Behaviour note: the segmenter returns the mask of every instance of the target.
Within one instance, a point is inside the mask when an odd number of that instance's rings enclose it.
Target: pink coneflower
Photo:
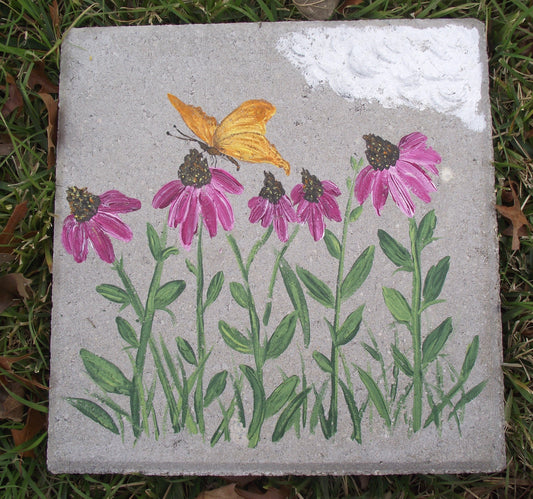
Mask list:
[[[165,208],[170,205],[168,220],[168,227],[176,227],[181,224],[180,235],[183,247],[189,249],[198,227],[198,220],[200,213],[211,238],[217,234],[217,220],[227,232],[232,229],[234,224],[234,217],[232,208],[224,192],[235,194],[241,194],[245,188],[232,176],[223,169],[209,168],[206,159],[194,148],[184,157],[184,162],[179,168],[178,174],[179,180],[172,181],[164,185],[154,197],[151,205],[155,208]]]
[[[393,200],[408,217],[413,217],[415,209],[409,190],[426,203],[430,202],[430,193],[436,191],[436,187],[424,169],[438,175],[438,171],[435,165],[441,162],[441,156],[431,148],[426,146],[427,137],[417,131],[402,138],[398,146],[372,134],[363,136],[367,145],[366,155],[370,164],[361,171],[356,179],[355,190],[355,196],[361,205],[372,192],[372,201],[378,216],[386,202],[389,190]]]
[[[342,218],[336,199],[341,193],[337,186],[332,181],[320,181],[315,175],[311,175],[308,170],[302,169],[302,183],[295,186],[290,194],[294,205],[297,206],[297,217],[299,222],[307,222],[311,233],[315,241],[321,240],[324,235],[325,229],[324,217],[339,222]]]
[[[288,222],[297,222],[296,214],[289,198],[286,194],[281,182],[277,181],[272,173],[265,171],[264,185],[258,196],[250,199],[248,205],[251,210],[249,220],[252,224],[261,220],[261,224],[264,228],[269,227],[272,223],[280,241],[285,242],[288,240]]]
[[[114,263],[115,256],[110,236],[126,242],[131,240],[133,236],[131,229],[119,218],[118,214],[131,212],[140,209],[141,201],[128,197],[116,190],[108,191],[99,196],[92,194],[85,188],[69,187],[67,191],[67,197],[72,213],[65,219],[62,232],[62,243],[68,253],[72,255],[77,263],[85,261],[88,254],[89,242],[102,260],[108,263]]]

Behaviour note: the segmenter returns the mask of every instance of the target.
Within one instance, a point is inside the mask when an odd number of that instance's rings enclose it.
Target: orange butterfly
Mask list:
[[[276,107],[264,100],[249,100],[244,102],[218,124],[215,118],[207,115],[200,107],[195,107],[184,103],[172,94],[167,94],[172,105],[177,109],[186,125],[201,141],[186,136],[181,132],[187,140],[194,140],[199,143],[204,150],[210,154],[223,156],[238,166],[236,159],[254,163],[269,163],[283,169],[288,176],[290,172],[290,165],[279,153],[273,144],[266,139],[266,122],[276,113]]]

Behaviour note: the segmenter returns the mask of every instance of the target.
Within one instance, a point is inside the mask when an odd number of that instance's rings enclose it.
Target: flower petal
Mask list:
[[[98,224],[94,222],[94,217],[86,223],[87,235],[99,257],[104,261],[108,263],[113,263],[115,260],[115,256],[112,243],[110,239]]]
[[[185,204],[181,208],[184,215],[183,221],[181,222],[180,233],[182,244],[184,248],[189,249],[192,243],[192,239],[198,228],[198,221],[200,209],[198,201],[198,194],[196,190],[191,190]]]
[[[62,231],[61,239],[66,251],[73,256],[76,262],[80,263],[86,260],[88,253],[88,237],[86,231],[85,223],[78,223],[75,219],[74,215],[68,215],[65,220]]]
[[[180,180],[174,180],[164,185],[156,194],[153,199],[152,204],[153,208],[165,208],[170,205],[173,201],[179,197],[185,188],[185,187]]]
[[[389,187],[392,198],[399,208],[409,217],[413,216],[415,211],[415,207],[411,197],[407,188],[403,183],[401,179],[396,172],[391,169],[389,177]]]
[[[322,211],[317,203],[308,203],[311,205],[310,210],[310,215],[307,220],[311,235],[316,242],[323,238],[325,230],[325,226],[323,218]]]
[[[356,179],[355,186],[355,190],[354,188],[356,198],[359,204],[363,204],[366,200],[372,191],[373,186],[377,170],[376,170],[370,165],[368,165],[359,173]]]
[[[325,192],[331,195],[332,196],[338,196],[342,193],[341,192],[337,185],[331,181],[327,180],[323,181],[321,181],[322,186]]]
[[[399,143],[400,155],[399,159],[429,170],[436,175],[439,175],[438,170],[435,165],[441,163],[441,156],[431,148],[426,146],[427,137],[419,132],[414,132],[402,138]]]
[[[297,220],[296,212],[295,211],[290,200],[286,194],[280,198],[278,202],[278,206],[280,211],[280,216],[282,216],[289,222],[296,222]]]
[[[209,195],[205,191],[201,190],[199,195],[200,209],[202,216],[204,224],[208,230],[210,237],[216,236],[217,232],[217,213],[216,209],[215,204]]]
[[[255,223],[259,221],[265,214],[268,207],[268,200],[260,196],[251,198],[248,202],[248,205],[251,210],[249,216],[249,220],[251,223]]]
[[[131,240],[133,236],[133,233],[129,226],[116,216],[98,211],[97,215],[94,215],[91,221],[98,225],[102,231],[118,239],[126,242]]]
[[[225,194],[212,187],[211,184],[204,187],[207,189],[209,188],[209,192],[212,199],[215,205],[215,208],[217,213],[217,217],[225,231],[229,231],[233,229],[234,223],[234,217],[232,208],[230,203]]]
[[[180,194],[172,203],[169,210],[168,221],[168,227],[176,227],[186,219],[189,208],[190,198],[195,195],[195,188],[191,186],[187,186],[182,190]]]
[[[234,177],[224,170],[220,169],[212,168],[210,171],[212,175],[211,184],[214,188],[218,190],[222,190],[232,194],[241,194],[244,190],[244,188]]]
[[[98,209],[99,212],[114,213],[126,213],[138,210],[141,208],[141,204],[140,200],[126,196],[117,190],[110,190],[99,196],[100,200],[100,205]]]
[[[298,205],[304,199],[303,197],[304,193],[302,184],[298,184],[292,189],[291,194],[291,198],[293,202],[294,205]]]
[[[325,191],[320,198],[318,204],[321,205],[324,215],[330,219],[339,222],[342,220],[342,216],[339,207],[335,198]]]
[[[268,202],[267,204],[267,208],[262,218],[261,223],[262,227],[265,228],[269,227],[275,217],[275,206]]]
[[[285,242],[288,240],[288,223],[286,219],[282,216],[275,216],[273,225],[276,232],[280,241]]]
[[[372,187],[372,201],[378,215],[381,216],[381,211],[386,202],[388,196],[389,190],[389,170],[385,169],[386,170],[376,170],[374,176],[374,181]]]
[[[404,185],[408,188],[418,197],[422,200],[427,203],[431,201],[429,193],[436,191],[436,187],[426,173],[417,167],[405,162],[398,160],[394,168],[396,169],[397,175]]]

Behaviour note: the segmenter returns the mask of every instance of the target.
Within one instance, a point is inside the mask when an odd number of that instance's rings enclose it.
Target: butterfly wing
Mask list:
[[[266,122],[276,113],[276,107],[264,100],[249,100],[242,104],[228,115],[216,128],[213,138],[213,146],[221,153],[240,160],[255,163],[269,163],[283,169],[288,176],[290,172],[290,165],[280,154],[275,147],[265,138],[266,128]]]
[[[166,94],[171,103],[180,114],[183,120],[190,130],[200,139],[210,146],[213,147],[213,139],[217,126],[217,122],[215,118],[207,115],[200,107],[195,107],[184,103],[175,96],[171,94]]]

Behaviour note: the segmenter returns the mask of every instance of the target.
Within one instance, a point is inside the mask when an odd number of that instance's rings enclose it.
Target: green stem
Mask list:
[[[203,302],[204,276],[202,242],[202,234],[203,222],[200,222],[200,226],[198,231],[197,254],[196,281],[196,317],[197,339],[197,352],[199,365],[202,365],[201,369],[198,376],[194,398],[194,404],[198,426],[202,435],[205,433],[205,425],[203,411],[203,383],[204,367],[202,364],[205,354],[206,347],[205,340],[204,307]]]
[[[421,293],[422,283],[421,272],[420,251],[417,241],[417,226],[414,218],[409,218],[409,232],[411,243],[411,251],[414,265],[411,313],[411,329],[413,348],[413,429],[414,433],[421,429],[422,409],[422,393],[423,383],[422,360],[421,318]]]
[[[336,345],[336,336],[340,327],[341,295],[341,288],[343,279],[344,271],[345,252],[347,239],[347,231],[352,202],[352,198],[351,194],[353,185],[355,181],[355,174],[353,179],[349,179],[348,184],[348,198],[345,210],[344,216],[342,237],[337,276],[335,295],[335,305],[333,329],[335,334],[335,338],[332,338],[331,353],[331,364],[332,368],[331,381],[331,397],[329,413],[329,422],[332,436],[337,432],[338,406],[339,380],[339,354],[340,348]]]

